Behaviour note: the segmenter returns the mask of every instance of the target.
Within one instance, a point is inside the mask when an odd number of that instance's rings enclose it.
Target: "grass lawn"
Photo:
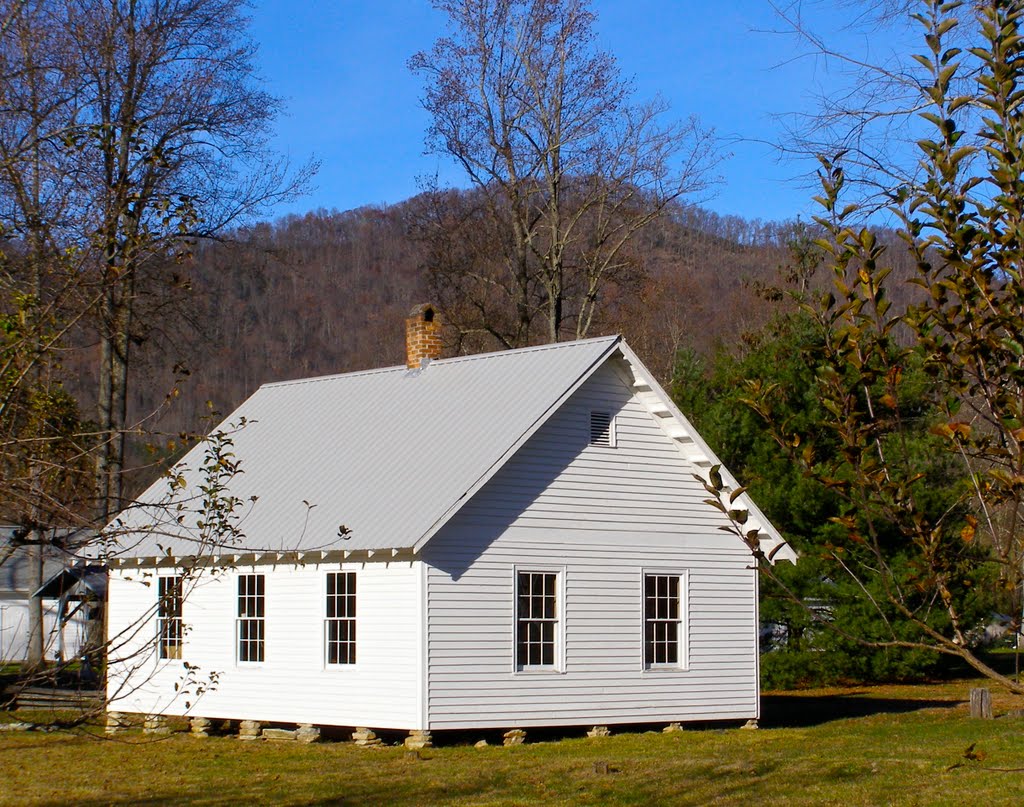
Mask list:
[[[93,730],[52,733],[0,731],[0,805],[159,803],[225,804],[239,802],[291,804],[666,804],[863,804],[978,805],[1024,804],[1024,774],[994,770],[1024,768],[1024,717],[1006,714],[1024,707],[1024,701],[993,691],[996,720],[970,720],[966,703],[970,680],[929,685],[869,687],[765,695],[761,730],[711,728],[671,734],[626,732],[600,739],[570,738],[503,747],[474,748],[471,741],[422,751],[419,759],[401,748],[361,749],[347,743],[240,742],[232,737],[196,739],[182,733],[156,740],[135,731],[111,741]],[[982,761],[966,761],[963,753],[972,744]]]

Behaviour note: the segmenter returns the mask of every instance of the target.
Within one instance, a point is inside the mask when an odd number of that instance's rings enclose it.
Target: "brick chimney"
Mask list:
[[[412,309],[406,321],[406,366],[412,369],[420,367],[424,359],[434,360],[440,358],[442,352],[441,329],[441,319],[433,304],[421,304]]]

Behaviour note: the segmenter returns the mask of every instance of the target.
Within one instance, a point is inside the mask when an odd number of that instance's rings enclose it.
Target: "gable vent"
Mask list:
[[[593,411],[590,414],[590,444],[598,446],[614,447],[613,419],[610,413]]]

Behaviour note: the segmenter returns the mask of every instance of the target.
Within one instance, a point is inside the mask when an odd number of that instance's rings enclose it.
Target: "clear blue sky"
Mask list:
[[[428,118],[419,105],[421,82],[406,69],[406,60],[416,51],[428,48],[443,31],[444,19],[423,0],[253,0],[252,34],[260,46],[260,68],[269,91],[285,100],[288,113],[278,123],[275,146],[297,163],[315,155],[322,163],[315,192],[278,213],[299,212],[320,208],[344,210],[364,205],[394,203],[417,193],[416,176],[438,173],[449,184],[464,185],[456,169],[441,157],[424,155],[423,138]],[[814,95],[836,83],[836,65],[812,58],[801,58],[793,39],[768,32],[780,26],[767,0],[595,0],[600,44],[617,56],[623,75],[634,79],[640,99],[660,93],[679,117],[697,114],[707,126],[714,127],[733,156],[719,168],[723,182],[704,205],[720,213],[772,220],[814,213],[809,185],[799,177],[814,167],[808,163],[780,162],[774,150],[760,141],[774,141],[782,135],[778,115],[810,109]],[[844,44],[881,51],[886,41],[847,33]],[[815,11],[836,23],[844,17],[822,2]]]

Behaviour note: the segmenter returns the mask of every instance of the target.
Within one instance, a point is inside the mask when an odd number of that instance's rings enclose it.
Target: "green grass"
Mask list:
[[[1024,768],[1024,718],[1005,714],[1024,706],[1019,700],[994,692],[997,720],[970,720],[965,703],[968,688],[978,682],[956,681],[932,685],[820,690],[766,696],[760,731],[712,728],[672,734],[632,732],[601,739],[568,738],[509,748],[452,744],[423,751],[419,759],[400,748],[362,749],[345,742],[308,746],[282,742],[242,743],[231,737],[196,739],[181,733],[158,741],[135,731],[111,741],[94,730],[53,733],[0,732],[0,805],[276,802],[282,804],[645,804],[846,804],[996,805],[1024,803],[1024,776],[992,768]],[[971,743],[985,759],[969,763],[962,755]]]

